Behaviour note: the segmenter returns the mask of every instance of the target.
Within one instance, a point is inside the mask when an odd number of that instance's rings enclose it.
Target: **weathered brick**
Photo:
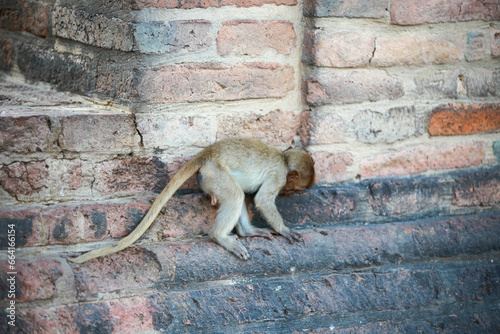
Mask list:
[[[500,178],[500,171],[496,170],[490,171],[480,171],[461,174],[454,177],[455,183],[453,189],[453,204],[460,206],[494,206],[500,204],[500,183],[498,182]]]
[[[21,209],[11,208],[6,206],[0,209],[0,249],[7,249],[8,247],[7,231],[9,230],[8,225],[13,224],[15,225],[15,241],[16,247],[28,247],[42,245],[46,244],[46,242],[43,238],[42,229],[43,231],[40,209],[38,208],[33,208]]]
[[[500,19],[500,8],[494,0],[489,2],[470,0],[458,0],[454,1],[442,0],[426,0],[417,2],[410,0],[396,0],[391,2],[390,12],[391,16],[391,21],[393,24],[406,25],[413,25],[427,23],[450,22],[458,21],[483,20],[496,20]]]
[[[54,142],[49,139],[51,132],[49,125],[51,120],[46,116],[22,116],[1,114],[0,117],[0,151],[6,152],[25,153],[44,152],[51,148],[53,149]]]
[[[438,211],[446,204],[443,197],[444,190],[441,184],[435,179],[404,179],[400,180],[382,180],[369,182],[368,185],[370,192],[369,202],[373,209],[376,215],[387,216],[396,216],[410,214],[416,214],[420,216],[431,214]]]
[[[217,118],[218,125],[217,134],[217,140],[238,136],[242,136],[258,138],[270,145],[276,145],[291,144],[298,130],[300,123],[300,117],[292,112],[273,111],[266,115],[252,114],[242,114],[234,115],[220,114]]]
[[[383,17],[387,8],[387,2],[382,0],[361,0],[347,1],[349,2],[338,0],[306,0],[304,6],[304,11],[306,16],[325,17],[325,16],[357,18],[379,18]]]
[[[439,70],[430,72],[427,68],[417,73],[414,78],[414,82],[416,87],[416,94],[419,96],[424,96],[432,98],[441,98],[445,97],[452,98],[458,98],[460,94],[458,87],[458,83],[462,78],[462,82],[465,77],[460,70],[456,69],[450,70]]]
[[[279,210],[286,222],[295,226],[300,225],[311,226],[322,226],[338,222],[342,220],[348,220],[355,217],[358,209],[360,205],[359,190],[355,188],[342,186],[337,186],[330,188],[316,188],[310,189],[288,196],[281,196],[277,198],[276,203]],[[258,222],[259,217],[255,217],[251,222]]]
[[[13,45],[12,41],[13,40],[0,38],[0,69],[8,70],[12,67],[13,63],[13,59],[12,55],[13,49]]]
[[[44,188],[48,187],[49,181],[48,177],[49,175],[48,166],[46,162],[42,161],[36,161],[34,162],[29,162],[25,163],[21,162],[16,162],[9,165],[5,165],[2,169],[2,178],[0,183],[4,190],[5,190],[11,195],[15,197],[20,196],[30,196],[39,192]]]
[[[463,80],[465,81],[465,85],[467,96],[472,97],[479,97],[500,96],[500,69],[482,68],[476,68],[469,71],[464,75]]]
[[[211,22],[204,20],[178,20],[180,21],[160,22],[141,22],[136,25],[134,33],[136,43],[136,47],[140,52],[147,53],[177,53],[183,50],[192,52],[210,49],[212,43]]]
[[[420,35],[415,35],[408,33],[403,33],[393,36],[378,36],[376,40],[376,49],[371,60],[371,64],[378,67],[403,66],[416,66],[434,64],[453,64],[464,59],[464,55],[466,48],[466,38],[463,34],[455,33]]]
[[[380,143],[378,142],[391,143],[406,139],[412,136],[416,136],[422,133],[421,125],[414,107],[396,107],[389,109],[387,113],[382,114],[369,110],[361,111],[356,114],[353,119],[353,127],[359,141],[371,143]]]
[[[0,12],[0,28],[13,31],[25,31],[41,37],[46,37],[49,33],[50,6],[39,2],[16,0],[3,2]]]
[[[136,130],[134,116],[131,114],[81,114],[77,115],[62,117],[60,120],[62,130],[59,136],[59,144],[62,149],[70,151],[85,152],[104,151],[108,152],[114,150],[129,149],[140,144],[140,138]]]
[[[76,289],[79,296],[96,295],[100,293],[115,292],[125,289],[153,286],[161,276],[161,266],[156,258],[155,254],[144,249],[135,247],[136,248],[130,248],[122,252],[105,257],[91,260],[81,265],[71,264],[74,272]]]
[[[465,55],[465,59],[468,61],[476,61],[484,59],[485,47],[485,38],[484,33],[480,32],[472,32],[467,35],[467,41]]]
[[[304,60],[309,63],[317,66],[345,68],[346,67],[362,67],[368,65],[372,57],[375,50],[375,35],[371,33],[363,33],[347,31],[343,31],[332,33],[326,33],[320,30],[311,31],[307,29],[305,33],[304,50]]]
[[[125,159],[111,160],[98,164],[96,168],[96,182],[94,189],[104,194],[129,194],[148,191],[161,191],[166,185],[168,180],[167,165],[156,158],[127,158]]]
[[[203,8],[207,8],[214,7],[219,8],[223,6],[249,7],[260,6],[268,4],[294,6],[297,4],[297,0],[221,0],[223,1],[215,0],[209,0],[205,1],[199,0],[192,1],[192,0],[134,0],[131,4],[132,9],[157,8],[167,8],[171,9],[176,8],[184,9]]]
[[[369,177],[389,176],[415,174],[431,170],[462,168],[481,165],[485,157],[485,150],[483,142],[466,142],[464,143],[452,146],[443,145],[439,146],[433,146],[423,145],[411,148],[388,153],[377,154],[374,158],[362,161],[360,165],[360,176],[364,178]]]
[[[181,114],[166,113],[158,114],[136,114],[137,129],[142,137],[144,147],[149,148],[164,148],[193,146],[200,147],[206,147],[212,143],[212,134],[211,130],[213,122],[213,118],[209,116],[199,115],[188,116]]]
[[[500,27],[490,27],[490,39],[491,53],[492,57],[500,57]]]
[[[91,15],[85,11],[69,9],[65,7],[57,6],[53,12],[52,19],[53,32],[55,36],[61,37],[97,47],[127,51],[132,51],[134,44],[133,35],[134,29],[132,24],[117,18],[111,18],[101,15]]]
[[[57,86],[61,89],[87,94],[95,90],[95,79],[97,75],[95,66],[91,60],[85,56],[62,53],[57,52],[53,50],[47,50],[27,43],[20,46],[18,50],[17,62],[21,72],[29,78],[51,83]]]
[[[131,69],[130,59],[128,59],[122,63],[117,63],[113,61],[105,61],[97,62],[97,70],[95,86],[96,91],[110,98],[119,99],[127,99],[129,100],[138,98],[137,88],[136,71],[135,69]]]
[[[217,49],[219,54],[224,56],[232,53],[242,55],[262,55],[269,50],[274,50],[278,53],[288,55],[296,45],[296,35],[292,22],[275,20],[271,21],[239,20],[241,21],[229,21],[223,22],[223,27],[219,30],[217,38]]]
[[[337,70],[317,76],[307,80],[306,85],[307,102],[313,105],[320,105],[330,103],[356,103],[366,101],[375,101],[387,99],[395,99],[404,96],[404,89],[401,80],[395,76],[391,76],[386,72],[382,70]]]
[[[63,275],[60,263],[52,259],[39,259],[36,261],[21,259],[17,259],[15,266],[15,270],[11,270],[7,261],[2,261],[0,264],[1,271],[0,272],[0,286],[2,287],[0,295],[2,300],[10,299],[7,295],[8,287],[5,285],[9,283],[5,280],[9,277],[8,272],[16,272],[16,299],[20,301],[32,301],[45,300],[54,297],[55,287],[55,282]]]
[[[346,175],[348,166],[352,165],[353,161],[352,154],[345,152],[336,152],[332,153],[328,152],[319,152],[312,154],[312,156],[315,162],[315,172],[316,176],[315,181],[316,183],[320,182],[320,183],[324,182],[328,183],[341,181],[346,179],[348,175]]]
[[[500,140],[496,140],[494,141],[493,142],[493,149],[494,153],[498,160],[500,160]]]
[[[96,332],[107,333],[117,332],[127,334],[160,331],[167,331],[172,321],[168,304],[164,297],[156,295],[142,296],[79,304],[56,306],[48,308],[35,308],[19,312],[19,327],[27,333],[54,333],[58,332],[71,333],[92,333]]]
[[[449,104],[437,108],[433,111],[429,121],[429,135],[434,136],[465,135],[477,133],[481,133],[496,132],[500,130],[500,104]]]
[[[313,144],[311,145],[326,144],[341,143],[346,141],[347,129],[346,122],[338,115],[331,113],[325,113],[310,111],[306,111],[301,114],[301,125],[299,132],[303,144],[306,145]]]
[[[289,65],[250,63],[233,66],[217,63],[194,63],[192,64],[164,65],[143,71],[139,82],[138,89],[141,100],[152,102],[183,102],[206,101],[234,100],[260,98],[278,98],[283,97],[294,88],[294,69]]]

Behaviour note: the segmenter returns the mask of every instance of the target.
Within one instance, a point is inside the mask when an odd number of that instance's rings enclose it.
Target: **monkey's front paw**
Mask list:
[[[290,232],[281,232],[280,235],[281,235],[287,239],[290,243],[299,242],[303,241],[301,234],[292,230],[288,231]]]

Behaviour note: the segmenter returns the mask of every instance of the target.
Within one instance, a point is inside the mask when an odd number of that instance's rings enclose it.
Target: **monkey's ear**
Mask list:
[[[295,180],[300,178],[300,173],[296,170],[292,170],[294,171],[289,172],[287,176],[287,181]]]

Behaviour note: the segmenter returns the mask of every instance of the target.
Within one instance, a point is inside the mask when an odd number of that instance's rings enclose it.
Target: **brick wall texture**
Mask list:
[[[10,0],[0,2],[0,315],[0,332],[15,333],[494,333],[500,331],[500,5],[498,1],[452,0],[210,0],[206,1],[164,0],[99,1],[85,0]],[[236,136],[256,137],[283,150],[291,146],[307,149],[315,161],[316,186],[275,201],[288,226],[302,233],[303,242],[290,244],[283,238],[240,238],[252,258],[242,262],[207,238],[217,212],[193,177],[185,183],[134,247],[78,266],[67,259],[126,236],[138,225],[154,199],[187,160],[215,141]],[[266,225],[249,198],[250,216],[255,225]]]

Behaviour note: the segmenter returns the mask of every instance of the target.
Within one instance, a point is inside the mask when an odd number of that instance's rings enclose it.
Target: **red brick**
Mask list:
[[[57,6],[53,12],[52,18],[53,32],[55,36],[102,48],[113,49],[124,51],[132,51],[134,44],[134,34],[133,25],[118,18],[108,18],[102,15],[91,15],[85,11],[69,9],[65,7]]]
[[[8,207],[6,206],[0,209],[0,226],[2,226],[2,230],[0,232],[0,248],[5,250],[8,246],[7,241],[7,230],[6,226],[10,224],[15,224],[16,238],[16,247],[32,247],[46,244],[45,233],[41,216],[41,209],[37,207],[19,209],[15,207]]]
[[[307,80],[306,85],[307,102],[313,105],[319,105],[331,103],[356,103],[366,101],[375,101],[387,99],[394,99],[404,96],[404,91],[403,84],[399,78],[389,75],[386,71],[380,70],[337,70],[317,76]]]
[[[86,152],[103,151],[107,152],[115,150],[126,149],[139,146],[140,138],[135,127],[135,121],[133,114],[81,114],[79,115],[63,117],[60,120],[62,130],[59,136],[59,143],[61,148],[68,151]]]
[[[429,121],[429,135],[434,136],[465,135],[479,133],[499,132],[500,128],[500,104],[449,104],[445,106],[439,107],[433,111]]]
[[[9,165],[5,165],[2,169],[2,178],[0,183],[4,189],[11,195],[15,197],[20,196],[30,196],[39,192],[44,188],[48,186],[49,182],[48,178],[49,174],[48,169],[48,165],[43,161],[38,161],[28,163],[16,162]]]
[[[24,31],[43,37],[49,36],[49,30],[50,6],[37,2],[31,2],[20,0],[14,0],[3,4],[0,13],[0,28],[13,31]]]
[[[352,154],[343,152],[341,153],[318,152],[311,155],[315,162],[315,171],[316,177],[315,182],[318,183],[324,182],[328,183],[340,181],[344,180],[347,178],[346,174],[348,166],[352,165],[353,161]]]
[[[500,57],[500,28],[490,27],[490,37],[491,53],[492,57]]]
[[[17,272],[16,277],[16,299],[20,301],[34,301],[50,299],[54,297],[56,280],[63,275],[60,263],[58,261],[51,259],[39,259],[35,261],[21,259],[17,259],[14,270],[11,270],[7,261],[1,261],[0,266],[2,268],[0,285],[7,284],[6,278],[8,277],[7,272]],[[3,291],[7,291],[6,289],[2,289]]]
[[[13,45],[12,40],[8,39],[4,39],[0,38],[0,68],[4,69],[8,69],[7,70],[11,68],[13,64],[13,59],[12,55],[13,49]]]
[[[392,23],[402,25],[413,25],[427,23],[450,22],[458,21],[483,20],[496,20],[500,19],[500,8],[495,1],[459,0],[452,1],[446,0],[425,0],[416,2],[412,0],[395,0],[391,2],[390,12]]]
[[[345,121],[338,115],[330,113],[318,113],[310,111],[302,112],[301,119],[301,125],[299,132],[303,145],[315,145],[328,144],[341,143],[346,141],[347,131]]]
[[[466,38],[463,34],[449,33],[443,34],[415,35],[407,33],[402,33],[394,36],[381,36],[376,38],[376,50],[371,61],[372,65],[381,67],[398,66],[416,66],[434,64],[453,64],[464,59],[466,43]]]
[[[54,149],[54,142],[49,139],[51,132],[49,125],[50,119],[46,116],[24,116],[8,115],[2,114],[0,117],[0,151],[7,152],[24,153],[45,152],[50,148]]]
[[[231,115],[223,114],[219,115],[217,119],[218,123],[217,140],[221,140],[228,137],[242,136],[258,138],[270,145],[279,145],[290,144],[298,130],[300,123],[300,116],[296,115],[292,112],[273,111],[266,115],[248,114],[243,114]]]
[[[102,332],[110,333],[114,332],[127,334],[149,332],[153,332],[157,329],[166,330],[171,321],[167,303],[164,298],[155,295],[134,297],[78,304],[57,306],[47,308],[35,308],[19,312],[19,327],[30,333],[76,333],[83,332],[87,333]]]
[[[101,293],[116,292],[125,289],[140,288],[144,288],[155,284],[160,277],[162,268],[154,253],[141,248],[135,247],[104,257],[93,259],[81,265],[71,264],[74,272],[76,289],[79,296],[94,295]]]
[[[305,40],[304,57],[307,62],[317,66],[345,68],[346,67],[360,67],[368,65],[372,57],[375,50],[375,35],[370,33],[362,33],[346,31],[342,31],[328,34],[322,31],[317,31],[306,30],[305,35]]]
[[[202,8],[207,8],[214,7],[219,8],[223,6],[249,7],[260,6],[265,4],[269,4],[295,6],[297,4],[297,0],[220,0],[222,1],[214,0],[179,0],[135,0],[131,5],[133,9],[156,8],[171,8],[169,9],[177,8],[185,9]]]
[[[224,56],[233,53],[241,55],[262,55],[269,50],[274,50],[278,53],[288,55],[296,45],[296,36],[292,22],[287,21],[264,21],[242,20],[240,21],[229,21],[223,22],[223,27],[219,30],[217,38],[217,49],[219,54]]]
[[[362,178],[371,177],[390,176],[401,175],[416,174],[431,170],[462,168],[481,165],[485,157],[485,148],[483,142],[472,142],[451,146],[442,145],[440,146],[433,146],[423,145],[411,148],[389,153],[378,154],[372,159],[362,161],[360,165],[360,174]]]
[[[233,100],[260,98],[278,98],[283,97],[294,88],[294,69],[289,65],[249,63],[231,66],[219,63],[195,63],[193,64],[165,65],[155,67],[142,73],[138,88],[141,100],[158,103]]]
[[[167,166],[156,158],[129,158],[125,159],[111,160],[96,165],[96,183],[94,189],[104,194],[130,194],[148,191],[160,191],[164,188],[168,181]]]

